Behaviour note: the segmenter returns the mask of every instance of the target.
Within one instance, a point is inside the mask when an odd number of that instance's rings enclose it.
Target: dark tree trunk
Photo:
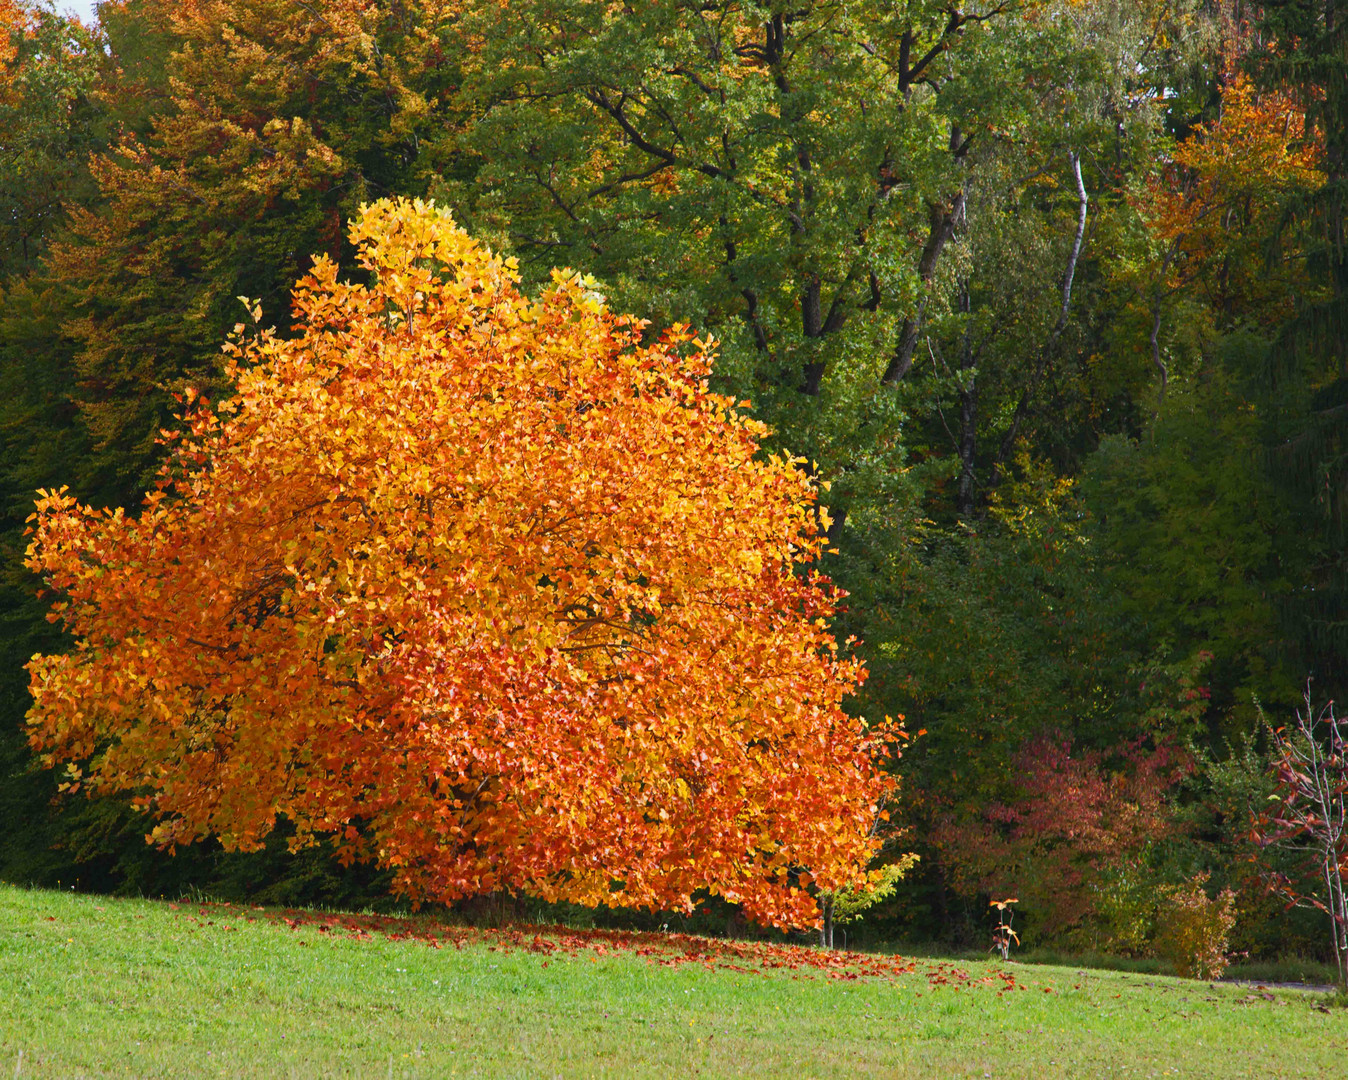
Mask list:
[[[962,215],[965,202],[965,192],[961,189],[949,203],[934,203],[929,206],[929,235],[919,260],[918,273],[924,288],[930,285],[944,247],[951,238]],[[903,379],[911,368],[921,330],[926,301],[925,295],[919,303],[917,311],[905,319],[900,332],[898,343],[881,380],[883,385],[892,385]]]

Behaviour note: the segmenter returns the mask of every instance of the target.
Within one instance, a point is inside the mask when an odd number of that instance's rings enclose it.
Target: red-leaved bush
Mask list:
[[[932,837],[951,885],[959,894],[1017,895],[1035,940],[1070,937],[1095,914],[1097,890],[1092,888],[1104,870],[1175,831],[1167,793],[1193,768],[1187,755],[1169,743],[1148,748],[1139,741],[1124,744],[1107,753],[1075,750],[1065,738],[1049,735],[1026,744],[1008,764],[1015,781],[1011,796],[962,813],[951,809],[938,820]]]

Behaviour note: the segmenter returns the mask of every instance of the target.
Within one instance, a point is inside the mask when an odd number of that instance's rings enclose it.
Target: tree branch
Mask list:
[[[994,461],[987,490],[992,491],[1000,481],[1002,468],[1009,457],[1026,414],[1069,319],[1075,272],[1083,244],[1087,222],[1088,198],[1081,172],[1080,155],[1074,151],[1068,154],[1077,188],[1078,202],[1077,226],[1061,285],[1061,303],[1058,317],[1046,343],[1041,350],[1034,374],[1020,396],[1010,426],[1003,438]]]

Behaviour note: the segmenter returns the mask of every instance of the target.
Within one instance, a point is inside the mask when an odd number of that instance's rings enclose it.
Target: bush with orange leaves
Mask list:
[[[400,894],[442,900],[502,889],[581,903],[687,909],[699,889],[742,903],[752,918],[785,926],[817,922],[810,890],[860,886],[893,780],[878,759],[897,752],[898,727],[850,718],[840,706],[865,673],[839,651],[827,628],[838,593],[803,569],[825,542],[810,480],[794,461],[759,454],[764,428],[708,389],[709,347],[680,326],[644,345],[640,322],[609,313],[584,279],[560,272],[537,300],[522,295],[512,263],[486,251],[429,204],[382,201],[364,209],[351,234],[371,284],[342,283],[325,257],[296,289],[294,336],[240,331],[226,349],[237,396],[215,407],[188,393],[183,433],[138,516],[83,507],[64,491],[41,495],[28,562],[60,597],[53,614],[76,638],[72,651],[31,661],[30,740],[50,764],[67,763],[69,788],[132,793],[158,820],[149,839],[168,848],[214,835],[229,849],[255,849],[282,817],[293,823],[298,845],[330,835],[344,858],[371,858],[393,869]]]

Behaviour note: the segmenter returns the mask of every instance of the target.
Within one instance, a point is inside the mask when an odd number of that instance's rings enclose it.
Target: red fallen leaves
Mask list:
[[[995,970],[976,978],[965,969],[947,962],[923,962],[898,956],[827,950],[804,946],[707,938],[688,934],[550,927],[526,927],[489,930],[439,925],[426,921],[387,916],[320,913],[291,910],[261,912],[261,920],[296,930],[310,928],[333,939],[341,933],[353,940],[370,940],[377,934],[391,941],[401,941],[439,949],[450,944],[459,950],[472,943],[484,944],[489,952],[521,952],[541,956],[545,968],[554,957],[578,958],[584,954],[594,961],[626,953],[646,959],[648,963],[674,968],[690,965],[751,975],[790,974],[792,978],[825,978],[836,981],[891,980],[914,974],[924,975],[932,988],[1016,990],[1028,989],[1011,971]],[[237,916],[239,910],[230,905],[208,904],[219,919]],[[248,921],[258,921],[257,916],[245,915]]]
[[[584,278],[560,271],[537,300],[522,295],[513,265],[476,244],[431,205],[385,200],[365,208],[350,232],[371,284],[344,284],[324,257],[294,293],[294,335],[242,335],[226,347],[236,397],[214,407],[186,391],[185,431],[138,516],[84,507],[63,490],[41,494],[27,561],[58,597],[52,614],[76,639],[71,653],[32,659],[29,738],[47,764],[68,763],[68,791],[129,792],[158,820],[150,839],[167,848],[216,835],[227,849],[254,850],[283,817],[295,826],[295,847],[330,836],[344,859],[369,859],[393,870],[396,892],[437,901],[502,890],[585,904],[687,911],[699,890],[725,896],[757,921],[796,927],[816,922],[815,901],[794,875],[805,870],[822,890],[860,887],[878,842],[873,826],[896,782],[877,760],[896,755],[897,729],[847,716],[841,702],[865,675],[859,663],[842,657],[827,627],[840,594],[805,570],[827,538],[812,483],[796,461],[759,453],[765,428],[709,388],[711,345],[681,326],[648,338],[638,320],[609,313]]]
[[[976,987],[994,987],[1001,984],[998,996],[1004,990],[1025,989],[1023,984],[1018,983],[1014,975],[1004,970],[997,970],[975,979],[965,969],[943,962],[938,962],[927,971],[928,982],[934,989],[944,986],[957,990]]]

